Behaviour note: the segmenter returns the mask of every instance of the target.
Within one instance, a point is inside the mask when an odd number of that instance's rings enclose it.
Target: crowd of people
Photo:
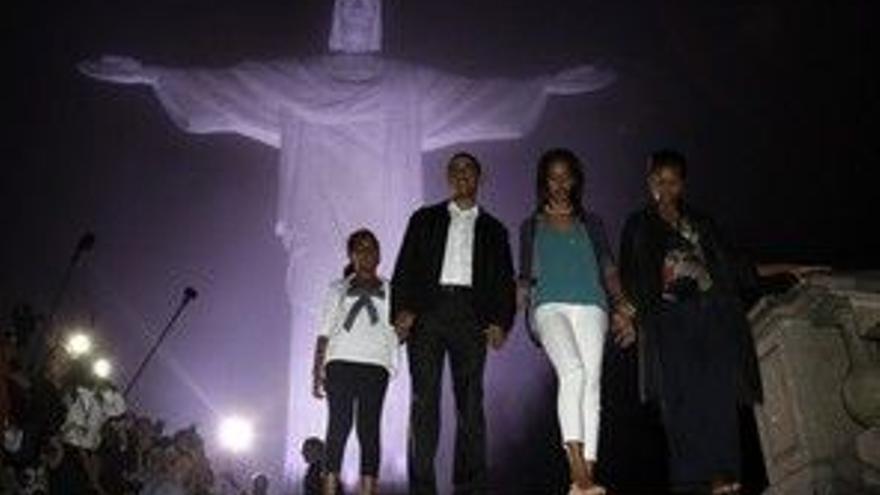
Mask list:
[[[0,495],[266,495],[270,482],[264,474],[256,474],[248,483],[232,472],[215,472],[206,453],[204,440],[195,425],[167,432],[164,421],[137,414],[129,409],[123,395],[110,378],[95,372],[92,361],[69,347],[30,306],[22,304],[13,309],[11,321],[0,341],[0,424],[2,428],[0,455]]]

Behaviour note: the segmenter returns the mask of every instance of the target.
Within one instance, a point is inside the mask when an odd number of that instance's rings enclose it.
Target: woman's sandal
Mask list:
[[[737,495],[741,493],[742,485],[738,482],[729,482],[731,483],[726,483],[713,487],[711,493],[714,495]]]
[[[568,495],[606,495],[606,489],[599,485],[594,484],[588,487],[584,488],[580,487],[573,483],[570,488]]]

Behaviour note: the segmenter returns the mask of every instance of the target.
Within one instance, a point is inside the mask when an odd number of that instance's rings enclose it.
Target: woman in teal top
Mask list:
[[[611,313],[620,345],[629,345],[632,340],[630,317],[622,298],[617,271],[601,220],[595,215],[583,209],[582,200],[584,177],[579,159],[569,149],[550,150],[542,156],[538,164],[537,181],[538,204],[536,210],[523,224],[520,230],[520,301],[527,309],[533,337],[545,351],[554,368],[559,382],[558,397],[558,416],[572,482],[570,494],[585,495],[605,494],[605,489],[595,483],[593,475],[598,445],[601,369],[604,341]]]
[[[560,230],[542,219],[537,224],[535,254],[542,276],[536,280],[534,303],[536,307],[543,303],[563,302],[567,303],[598,306],[606,310],[607,304],[605,292],[600,281],[600,270],[592,242],[584,226],[580,223],[573,223],[569,229]]]

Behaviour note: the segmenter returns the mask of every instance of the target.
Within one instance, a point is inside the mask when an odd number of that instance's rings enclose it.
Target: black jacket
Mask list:
[[[639,357],[640,391],[643,400],[655,400],[660,392],[659,355],[654,336],[661,313],[668,310],[662,298],[663,285],[661,279],[667,236],[676,235],[651,205],[629,215],[623,230],[620,255],[620,273],[625,292],[637,308],[637,323],[639,327]],[[684,205],[683,212],[699,233],[701,245],[706,257],[707,266],[718,294],[736,303],[728,316],[731,322],[740,327],[738,347],[741,352],[738,373],[738,397],[741,403],[750,404],[762,401],[763,394],[754,343],[744,307],[739,301],[739,295],[744,288],[758,285],[757,274],[752,264],[729,246],[710,217]]]
[[[448,201],[419,209],[411,216],[395,267],[392,283],[392,314],[395,319],[400,310],[409,310],[418,315],[428,311],[436,303],[440,288],[439,282],[441,274],[450,219]],[[475,310],[482,328],[495,323],[507,332],[512,325],[515,313],[515,289],[513,265],[507,230],[502,223],[481,208],[475,224],[472,282]]]

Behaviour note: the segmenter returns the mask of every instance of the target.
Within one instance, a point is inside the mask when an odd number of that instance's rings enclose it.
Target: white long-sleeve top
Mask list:
[[[382,278],[382,297],[371,296],[370,299],[376,310],[378,317],[376,323],[372,322],[366,307],[359,310],[349,329],[345,329],[345,322],[359,298],[348,294],[353,276],[332,282],[327,291],[322,309],[318,334],[329,339],[326,354],[326,362],[342,361],[383,366],[392,374],[396,368],[399,345],[398,338],[390,321],[390,283]]]

